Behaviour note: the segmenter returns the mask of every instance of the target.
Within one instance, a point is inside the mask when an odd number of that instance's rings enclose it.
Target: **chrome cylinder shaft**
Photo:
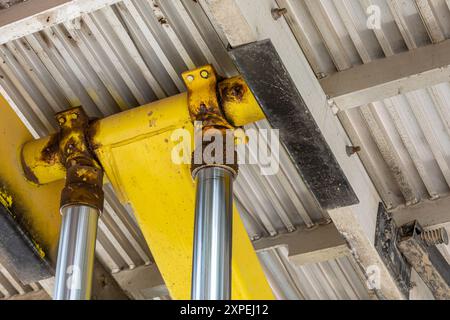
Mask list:
[[[197,189],[196,194],[195,223],[194,242],[193,265],[191,296],[192,300],[229,300],[231,296],[231,259],[232,237],[233,187],[234,174],[230,170],[220,167],[207,167],[199,170],[196,174]]]
[[[54,296],[54,300],[89,300],[91,296],[92,280],[95,252],[95,248],[99,211],[92,207],[80,205],[69,205],[61,209],[62,221],[56,270]]]

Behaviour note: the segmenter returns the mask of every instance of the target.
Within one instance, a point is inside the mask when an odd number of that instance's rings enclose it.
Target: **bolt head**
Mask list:
[[[346,151],[348,156],[352,156],[352,155],[361,151],[361,147],[359,146],[346,146]]]
[[[287,13],[287,9],[285,8],[275,8],[271,10],[271,13],[274,20],[277,20]]]
[[[333,115],[337,115],[339,112],[340,110],[334,103],[331,107],[331,108]]]
[[[201,77],[205,79],[207,79],[209,76],[209,72],[205,70],[202,70],[200,73]]]
[[[194,76],[193,75],[189,75],[185,78],[190,82],[192,82],[194,80]]]

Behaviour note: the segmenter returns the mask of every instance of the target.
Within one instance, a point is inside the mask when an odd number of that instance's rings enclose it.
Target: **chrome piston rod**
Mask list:
[[[193,267],[191,295],[192,300],[229,300],[231,296],[231,265],[232,231],[233,193],[233,183],[234,175],[231,171],[221,167],[207,167],[199,170],[196,175],[197,188],[196,193],[195,222],[194,240]]]
[[[92,279],[95,253],[95,248],[99,211],[92,207],[80,205],[69,205],[61,209],[62,219],[61,231],[60,235],[56,273],[55,279],[54,300],[89,300],[91,296]]]

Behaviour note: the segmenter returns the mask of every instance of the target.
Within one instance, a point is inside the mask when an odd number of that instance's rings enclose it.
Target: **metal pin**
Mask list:
[[[205,79],[206,79],[210,76],[209,75],[208,71],[204,70],[203,69],[200,73],[201,77]]]

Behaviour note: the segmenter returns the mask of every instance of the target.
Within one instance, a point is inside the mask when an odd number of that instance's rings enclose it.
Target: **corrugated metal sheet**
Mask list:
[[[274,236],[280,233],[293,232],[300,226],[312,227],[317,223],[329,219],[328,214],[319,208],[317,203],[298,174],[284,147],[280,146],[280,154],[279,161],[280,169],[275,175],[261,176],[262,167],[271,161],[266,157],[256,156],[257,151],[246,146],[245,153],[253,163],[259,164],[248,164],[240,165],[240,173],[234,186],[236,203],[252,240],[268,236]],[[246,126],[246,129],[258,129],[269,130],[270,126],[266,120]],[[238,154],[241,158],[245,156],[242,152]]]
[[[0,265],[0,299],[7,298],[17,295],[21,295],[35,291],[41,290],[43,288],[37,283],[33,283],[29,285],[23,284],[14,273],[14,272],[10,270],[1,264]]]
[[[211,62],[220,74],[226,76],[234,75],[236,71],[220,39],[198,3],[188,0],[179,1],[125,0],[92,13],[85,13],[79,18],[9,42],[0,46],[0,92],[5,96],[35,137],[42,137],[55,130],[54,113],[73,106],[82,105],[91,117],[102,117],[184,91],[180,75],[183,71]],[[286,152],[282,150],[280,157],[281,170],[274,176],[261,176],[259,169],[264,163],[264,159],[257,165],[242,165],[236,187],[235,198],[245,224],[252,239],[293,231],[300,226],[311,226],[329,218],[318,206],[297,173]],[[97,245],[97,257],[113,272],[151,262],[151,256],[130,210],[119,203],[110,186],[106,186],[106,211],[100,221]],[[297,269],[294,274],[299,297],[335,298],[342,295],[352,298],[364,297],[356,275],[349,269],[344,269],[340,263],[349,264],[348,259]],[[315,291],[310,293],[308,287],[301,287],[306,275],[309,282],[314,282]],[[270,128],[266,120],[248,127]],[[280,297],[294,297],[289,293],[284,293],[281,285]],[[329,279],[331,271],[337,278]],[[273,264],[270,272],[276,273]]]
[[[390,208],[413,205],[425,199],[435,199],[448,196],[450,181],[450,83],[444,83],[439,85],[376,102],[341,113],[340,118],[354,144],[363,147],[359,154],[363,162],[386,205]],[[316,74],[321,77],[365,63],[419,47],[442,41],[450,37],[450,9],[449,2],[444,0],[357,0],[278,0],[279,5],[287,7],[290,13],[289,23]],[[373,4],[380,8],[381,28],[371,30],[367,28],[368,9]]]
[[[277,248],[260,252],[258,255],[267,276],[270,284],[277,299],[290,300],[365,300],[374,298],[368,292],[364,283],[359,276],[359,272],[352,257],[345,257],[320,263],[297,266],[291,263],[287,256],[287,250],[284,248]]]

